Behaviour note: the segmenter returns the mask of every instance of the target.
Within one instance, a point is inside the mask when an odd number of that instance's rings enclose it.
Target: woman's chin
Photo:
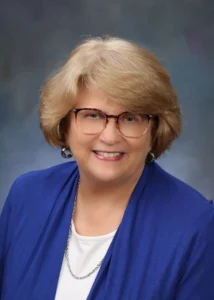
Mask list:
[[[101,183],[99,184],[107,184],[116,182],[121,181],[124,176],[124,173],[121,169],[121,171],[108,168],[98,168],[94,167],[93,170],[90,171],[91,174],[91,178],[97,179],[95,180]]]
[[[130,177],[133,167],[133,163],[132,163],[127,159],[127,155],[126,155],[121,159],[117,161],[108,161],[97,158],[93,153],[91,157],[90,155],[87,160],[82,161],[80,162],[79,160],[79,166],[82,173],[86,176],[88,180],[95,181],[99,184],[107,184],[111,183],[112,184],[121,183],[126,179],[124,178]]]

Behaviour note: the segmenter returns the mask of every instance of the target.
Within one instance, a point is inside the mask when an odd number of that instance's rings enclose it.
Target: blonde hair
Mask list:
[[[76,103],[76,97],[79,90],[92,84],[108,94],[114,101],[130,111],[147,113],[156,116],[156,123],[153,129],[153,142],[152,151],[157,159],[171,144],[173,140],[179,136],[181,127],[181,120],[180,109],[177,104],[177,95],[171,84],[169,75],[156,57],[144,48],[132,42],[118,38],[107,37],[105,38],[92,38],[84,41],[72,51],[71,55],[57,73],[47,80],[42,89],[40,105],[40,126],[48,143],[54,146],[63,146],[65,142],[63,137],[68,128],[69,124],[65,122],[70,111]]]

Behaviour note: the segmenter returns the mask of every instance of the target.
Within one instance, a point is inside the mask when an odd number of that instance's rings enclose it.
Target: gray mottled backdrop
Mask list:
[[[95,0],[50,0],[1,0],[0,5],[0,139],[1,143],[0,162],[0,210],[3,204],[9,189],[15,178],[26,171],[44,168],[62,162],[59,151],[46,145],[39,129],[38,112],[39,91],[44,78],[62,63],[76,43],[88,36],[97,36],[107,34],[131,39],[151,49],[160,59],[171,74],[173,83],[178,92],[184,120],[184,126],[182,136],[162,158],[159,163],[173,174],[196,188],[209,198],[214,198],[214,161],[213,157],[214,145],[214,98],[214,2],[205,0],[114,0],[103,1]]]

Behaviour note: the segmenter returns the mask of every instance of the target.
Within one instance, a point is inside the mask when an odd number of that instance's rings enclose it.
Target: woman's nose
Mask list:
[[[119,130],[117,126],[116,120],[112,118],[109,118],[107,123],[105,127],[101,133],[100,133],[99,137],[101,141],[106,143],[109,144],[113,144],[117,143],[121,141],[121,135]]]

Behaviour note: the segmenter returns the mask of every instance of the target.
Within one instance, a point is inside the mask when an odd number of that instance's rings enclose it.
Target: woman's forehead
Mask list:
[[[96,108],[108,113],[116,113],[114,112],[120,113],[125,111],[128,109],[123,105],[119,104],[105,92],[95,87],[90,87],[79,92],[76,99],[76,103],[75,107],[88,108]]]

